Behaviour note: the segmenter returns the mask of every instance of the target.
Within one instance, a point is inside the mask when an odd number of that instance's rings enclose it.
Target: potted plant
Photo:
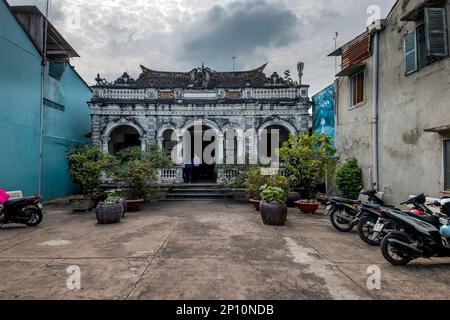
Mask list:
[[[282,188],[286,193],[289,191],[289,184],[287,179],[280,174],[268,175],[262,175],[262,167],[250,167],[245,173],[245,182],[246,192],[249,198],[250,203],[254,206],[256,210],[260,211],[260,205],[261,201],[260,192],[261,187],[265,185],[270,185],[276,187]]]
[[[81,147],[74,147],[70,148],[66,156],[68,164],[68,168],[72,176],[73,181],[80,186],[80,192],[81,196],[73,197],[70,201],[74,211],[87,211],[91,210],[95,207],[101,196],[100,187],[100,178],[104,169],[106,169],[108,164],[113,162],[113,157],[102,152],[102,151],[98,146],[89,145]]]
[[[280,159],[284,162],[284,166],[291,179],[304,186],[308,199],[297,201],[300,210],[304,213],[308,213],[312,214],[316,212],[319,207],[319,202],[315,200],[314,190],[314,186],[324,180],[326,176],[332,172],[336,165],[337,160],[335,156],[336,150],[332,145],[331,138],[323,134],[319,136],[315,134],[310,136],[306,133],[291,135],[289,139],[280,150]]]
[[[111,224],[120,222],[120,220],[124,213],[123,199],[122,199],[117,190],[106,191],[107,196],[106,200],[98,204],[95,211],[97,220],[99,224]]]
[[[263,185],[260,190],[260,196],[262,200],[260,210],[263,223],[267,225],[280,226],[285,224],[287,217],[287,207],[285,203],[287,199],[287,194],[282,188],[278,187],[274,187],[267,185]]]
[[[120,162],[116,172],[116,178],[124,182],[126,186],[127,195],[126,199],[128,211],[137,211],[148,198],[150,194],[148,187],[148,185],[156,180],[156,170],[153,165],[152,159],[138,148],[133,147],[120,151],[117,156]]]

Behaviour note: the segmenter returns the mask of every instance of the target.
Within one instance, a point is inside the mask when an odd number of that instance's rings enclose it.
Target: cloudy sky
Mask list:
[[[204,63],[214,70],[223,71],[232,70],[232,57],[237,57],[236,69],[252,69],[269,62],[266,72],[269,76],[274,70],[281,74],[287,69],[291,70],[292,75],[296,75],[296,65],[299,60],[305,62],[304,83],[311,84],[311,95],[333,82],[334,59],[326,57],[334,48],[334,34],[339,31],[338,44],[343,44],[362,32],[371,14],[367,13],[369,6],[379,6],[382,18],[388,13],[396,0],[181,0],[51,0],[49,19],[80,55],[73,63],[85,80],[92,84],[98,72],[109,80],[114,80],[125,71],[137,78],[140,72],[139,64],[155,70],[188,71]],[[7,0],[12,5],[35,4],[44,12],[46,0]]]

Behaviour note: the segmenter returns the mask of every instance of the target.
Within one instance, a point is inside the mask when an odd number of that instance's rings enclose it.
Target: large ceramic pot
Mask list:
[[[250,202],[257,211],[260,211],[260,208],[261,200],[253,199],[248,200],[250,201]]]
[[[297,203],[296,202],[301,200],[301,196],[300,193],[296,192],[289,192],[288,197],[286,203],[288,207],[292,208],[297,207]]]
[[[70,204],[75,212],[84,212],[92,210],[95,206],[94,207],[94,203],[91,198],[87,197],[82,197],[78,198],[74,198],[70,200]]]
[[[307,200],[301,200],[296,202],[298,206],[300,211],[306,214],[315,214],[317,211],[319,207],[319,203],[317,201]]]
[[[139,199],[137,200],[126,200],[127,204],[127,211],[139,211],[142,205],[144,204],[145,200],[143,199]]]
[[[96,217],[99,224],[111,224],[120,222],[120,220],[123,214],[123,207],[121,203],[110,204],[106,204],[100,203],[97,207],[95,211],[96,213]]]
[[[284,225],[287,219],[287,206],[283,204],[277,203],[269,203],[263,201],[261,204],[260,211],[262,219],[264,224],[274,226],[280,226]]]

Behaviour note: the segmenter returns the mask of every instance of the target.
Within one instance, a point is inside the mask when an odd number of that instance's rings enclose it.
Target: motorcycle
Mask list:
[[[0,211],[0,226],[5,224],[9,224],[13,223],[22,224],[32,227],[38,226],[43,220],[43,215],[42,211],[43,207],[40,196],[33,196],[15,200],[11,200],[4,202]]]
[[[362,213],[361,206],[361,202],[359,201],[336,197],[332,197],[334,198],[330,198],[330,204],[327,208],[326,213],[330,215],[331,224],[332,224],[334,228],[341,232],[350,232],[358,223]],[[372,205],[379,206],[384,205],[384,201],[377,196],[378,191],[376,190],[374,185],[374,188],[369,190],[364,190],[359,194],[368,196],[369,201]]]
[[[449,238],[445,237],[441,232],[442,227],[450,225],[450,200],[443,200],[438,203],[441,207],[441,212],[445,217],[431,216],[415,216],[400,211],[390,210],[386,211],[386,217],[398,225],[401,229],[390,232],[383,240],[381,244],[381,251],[385,259],[394,266],[404,266],[416,259],[421,258],[444,257],[450,257],[450,251]]]
[[[357,228],[358,234],[363,241],[372,246],[379,246],[385,236],[398,227],[397,225],[388,219],[384,220],[386,209],[394,209],[400,211],[400,210],[392,206],[386,206],[386,205],[377,207],[364,205],[366,206],[361,206],[362,216],[359,220]],[[419,195],[411,198],[407,201],[399,205],[412,205],[413,209],[407,214],[423,217],[429,217],[433,215],[433,212],[425,205],[426,197],[423,193]]]

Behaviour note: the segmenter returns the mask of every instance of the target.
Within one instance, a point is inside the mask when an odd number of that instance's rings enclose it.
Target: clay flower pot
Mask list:
[[[296,202],[300,211],[306,214],[315,214],[317,211],[319,207],[319,203],[317,201],[311,200],[301,200]]]
[[[276,226],[280,226],[285,225],[287,218],[287,206],[284,204],[276,203],[262,202],[260,209],[262,220],[265,225]]]
[[[112,224],[120,222],[121,217],[123,214],[123,207],[121,203],[116,203],[108,204],[100,203],[97,207],[95,211],[96,213],[96,217],[99,224]]]
[[[261,200],[251,199],[249,200],[250,202],[257,211],[260,211]]]
[[[139,199],[137,200],[126,200],[127,206],[127,211],[139,211],[142,205],[144,204],[145,200],[143,199]]]

